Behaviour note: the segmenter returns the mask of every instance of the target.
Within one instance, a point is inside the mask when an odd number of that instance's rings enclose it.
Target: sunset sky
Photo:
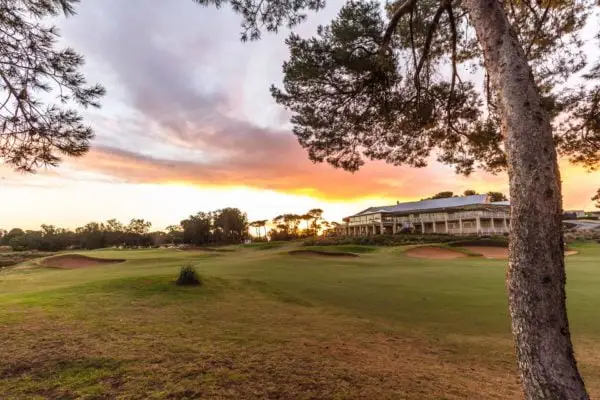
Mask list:
[[[89,111],[84,114],[97,133],[91,152],[81,159],[67,160],[58,168],[41,171],[35,175],[22,175],[0,165],[0,228],[37,228],[43,222],[72,228],[93,220],[144,218],[153,222],[154,228],[161,229],[193,213],[229,206],[245,210],[251,219],[267,219],[284,212],[302,213],[313,207],[323,207],[327,219],[336,220],[369,206],[422,198],[443,190],[461,192],[466,189],[508,191],[506,176],[477,173],[468,178],[455,175],[452,168],[432,162],[428,168],[415,169],[371,163],[355,174],[337,170],[325,164],[313,165],[290,131],[289,115],[271,99],[268,87],[281,82],[281,65],[288,52],[283,42],[287,33],[265,35],[260,42],[240,43],[240,18],[228,10],[198,7],[190,0],[86,0],[79,5],[77,17],[57,20],[64,42],[86,56],[87,64],[84,71],[91,82],[101,82],[108,90],[102,109]],[[565,208],[593,209],[591,197],[600,186],[600,172],[590,173],[562,162]],[[313,35],[316,25],[330,22],[342,1],[330,1],[331,7],[313,16],[298,29],[302,35]]]

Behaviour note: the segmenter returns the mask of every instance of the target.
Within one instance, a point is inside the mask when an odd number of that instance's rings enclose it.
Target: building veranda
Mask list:
[[[510,227],[510,206],[508,202],[491,202],[487,195],[466,196],[425,200],[413,202],[399,203],[391,206],[371,207],[354,215],[344,218],[344,223],[340,228],[341,234],[351,236],[383,235],[409,232],[425,234],[480,235],[501,235],[508,234]]]

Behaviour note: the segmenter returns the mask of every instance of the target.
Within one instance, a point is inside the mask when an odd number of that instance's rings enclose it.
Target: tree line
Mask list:
[[[237,208],[225,208],[207,212],[199,212],[184,219],[178,224],[170,225],[164,230],[151,230],[152,223],[143,219],[132,219],[127,225],[113,218],[105,222],[91,222],[72,230],[45,224],[38,230],[26,230],[19,228],[14,228],[7,231],[0,228],[0,246],[9,246],[15,251],[37,250],[44,251],[59,251],[69,249],[95,249],[111,247],[136,248],[143,247],[158,247],[166,245],[191,245],[195,246],[237,244],[241,243],[252,236],[254,240],[291,240],[314,236],[338,224],[325,221],[322,217],[323,209],[313,209],[304,214],[282,214],[271,220],[261,220],[249,222],[246,213]],[[271,229],[267,230],[268,222],[272,223]]]

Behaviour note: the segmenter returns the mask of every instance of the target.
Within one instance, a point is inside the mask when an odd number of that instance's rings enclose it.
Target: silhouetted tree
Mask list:
[[[220,243],[241,243],[245,238],[248,225],[247,215],[237,208],[225,208],[220,210],[215,211],[214,220],[214,233],[220,237],[215,238],[215,242]]]
[[[477,195],[477,192],[474,190],[465,190],[463,194],[464,196],[468,196]]]
[[[10,245],[10,242],[13,238],[25,235],[25,233],[22,229],[18,228],[13,228],[5,234],[3,236],[1,242],[4,245]]]
[[[173,244],[179,244],[183,243],[183,233],[184,233],[183,229],[181,225],[170,225],[166,228],[168,239],[168,243]]]
[[[308,215],[312,216],[312,224],[311,224],[313,231],[314,236],[318,233],[320,227],[319,223],[322,218],[323,210],[318,208],[313,209],[309,210]]]
[[[594,201],[596,202],[595,205],[596,208],[600,208],[600,189],[598,189],[596,194],[592,197],[592,201]]]
[[[69,106],[99,107],[98,99],[106,92],[100,85],[88,86],[85,78],[79,71],[85,59],[70,48],[58,48],[58,30],[53,26],[44,25],[41,21],[45,18],[54,18],[61,14],[69,16],[74,14],[74,6],[79,0],[2,0],[0,4],[0,106],[0,159],[18,170],[31,172],[42,166],[56,166],[63,155],[80,156],[88,150],[90,140],[93,136],[92,128],[83,125],[81,115]],[[49,94],[55,94],[56,102],[52,102]]]

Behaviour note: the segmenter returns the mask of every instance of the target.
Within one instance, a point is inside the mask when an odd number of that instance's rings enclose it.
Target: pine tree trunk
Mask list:
[[[504,12],[501,1],[496,0],[466,0],[464,4],[484,52],[485,64],[493,86],[498,95],[502,117],[502,128],[508,157],[511,210],[511,226],[507,283],[509,306],[518,362],[526,399],[588,399],[583,380],[578,371],[571,341],[566,310],[564,252],[562,229],[562,207],[560,175],[549,116],[543,110],[539,93],[522,47]]]

